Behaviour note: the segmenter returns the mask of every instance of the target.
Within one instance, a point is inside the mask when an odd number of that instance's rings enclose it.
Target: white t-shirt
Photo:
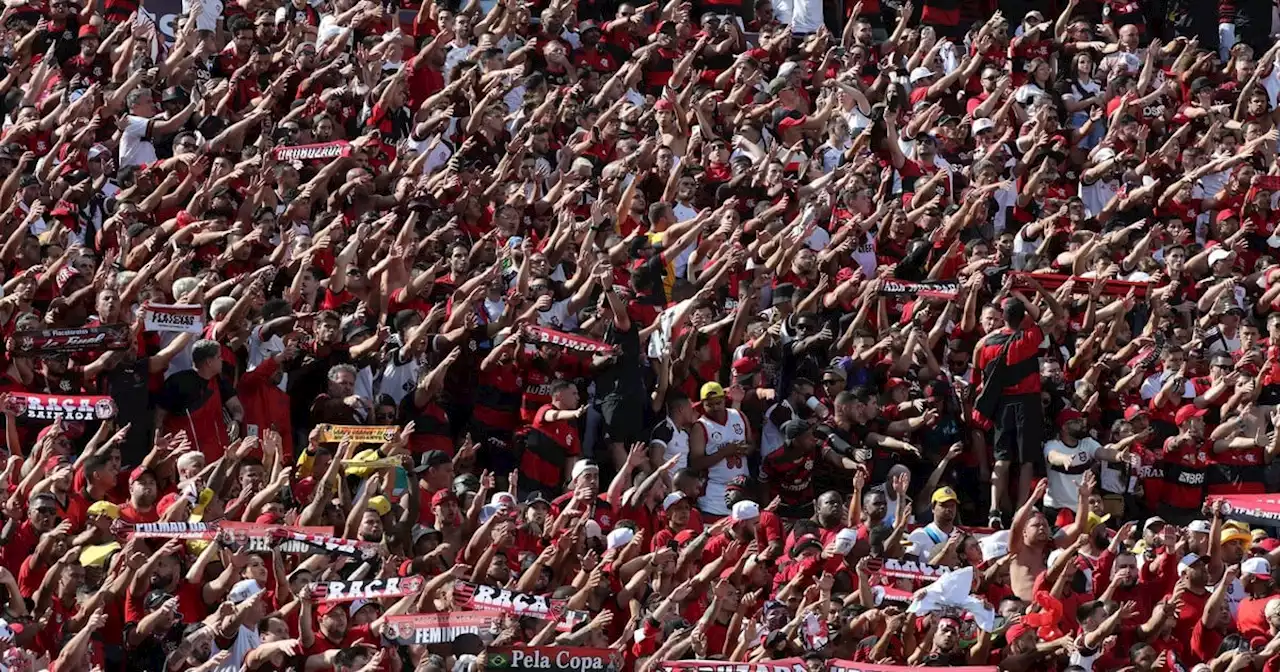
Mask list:
[[[907,540],[911,545],[910,552],[914,554],[919,561],[927,563],[935,547],[946,542],[950,535],[939,528],[936,524],[932,522],[913,531],[908,535]]]
[[[1054,508],[1065,508],[1074,509],[1078,503],[1078,490],[1085,473],[1095,464],[1095,453],[1102,446],[1096,441],[1088,436],[1079,440],[1076,446],[1068,446],[1058,439],[1047,442],[1044,447],[1046,462],[1048,489],[1045,499],[1046,506]],[[1048,461],[1051,455],[1071,458],[1070,467],[1065,468]]]
[[[130,114],[127,118],[128,123],[121,137],[119,148],[121,166],[135,166],[156,162],[157,156],[149,137],[152,119]]]

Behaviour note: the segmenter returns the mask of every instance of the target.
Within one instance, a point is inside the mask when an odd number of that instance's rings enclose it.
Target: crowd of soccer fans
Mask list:
[[[880,666],[974,666],[1018,672],[1280,672],[1280,509],[1280,343],[1280,12],[1270,0],[660,0],[643,5],[615,0],[146,0],[4,0],[0,56],[0,395],[6,459],[0,468],[0,671],[605,672],[704,670],[722,660],[813,672]]]

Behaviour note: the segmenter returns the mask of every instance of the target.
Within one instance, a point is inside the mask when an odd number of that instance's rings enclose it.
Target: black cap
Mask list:
[[[1196,78],[1192,81],[1190,89],[1193,93],[1197,93],[1202,90],[1209,89],[1213,89],[1213,85],[1209,79],[1209,78],[1201,76]]]
[[[31,186],[35,186],[39,184],[37,177],[33,174],[25,173],[20,177],[19,184],[19,188],[23,188]]]
[[[536,504],[542,504],[550,507],[551,505],[550,501],[546,499],[543,493],[539,490],[531,493],[527,496],[524,504],[527,506],[532,506]]]
[[[809,422],[799,419],[793,419],[784,423],[781,428],[782,433],[786,442],[790,443],[794,441],[812,430],[812,426]]]
[[[148,592],[144,601],[144,608],[149,611],[157,609],[172,597],[169,593],[159,589]]]
[[[451,462],[449,456],[442,451],[438,450],[431,450],[422,454],[419,461],[419,465],[414,469],[414,473],[423,473],[431,468],[447,464]]]
[[[161,102],[185,102],[190,98],[186,91],[178,87],[170,87],[165,89],[162,95]]]

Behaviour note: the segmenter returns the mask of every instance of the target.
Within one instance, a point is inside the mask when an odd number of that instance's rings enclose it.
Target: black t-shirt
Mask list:
[[[596,393],[599,398],[611,395],[627,398],[645,398],[645,389],[641,367],[641,358],[642,352],[639,334],[640,326],[632,321],[629,331],[619,331],[615,325],[610,324],[604,338],[604,342],[611,345],[620,346],[618,356],[614,364],[602,370],[596,379]]]
[[[176,650],[184,635],[184,624],[180,620],[166,631],[154,634],[135,647],[126,646],[126,653],[124,665],[125,672],[153,672],[166,669],[166,661],[169,655]],[[138,623],[129,623],[125,625],[126,643],[128,634],[137,628]]]
[[[213,397],[212,389],[207,380],[202,378],[193,368],[173,375],[166,379],[158,401],[160,407],[175,415],[194,413],[204,407]],[[218,376],[217,381],[224,402],[236,395],[235,390],[223,376]]]
[[[102,378],[107,390],[117,407],[116,425],[131,424],[130,430],[121,449],[123,463],[129,465],[139,464],[149,451],[152,443],[154,415],[148,387],[150,358],[144,357],[127,364],[122,362],[104,374]]]

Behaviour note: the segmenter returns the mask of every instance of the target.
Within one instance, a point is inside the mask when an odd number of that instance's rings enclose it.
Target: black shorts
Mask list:
[[[1028,463],[1038,465],[1043,461],[1043,412],[1040,393],[1003,397],[996,411],[994,427],[993,451],[996,461],[1005,461],[1017,465]]]
[[[642,397],[628,399],[620,395],[608,395],[600,402],[600,411],[603,418],[605,438],[612,443],[620,443],[627,447],[636,442],[645,440],[644,406],[649,400]]]

